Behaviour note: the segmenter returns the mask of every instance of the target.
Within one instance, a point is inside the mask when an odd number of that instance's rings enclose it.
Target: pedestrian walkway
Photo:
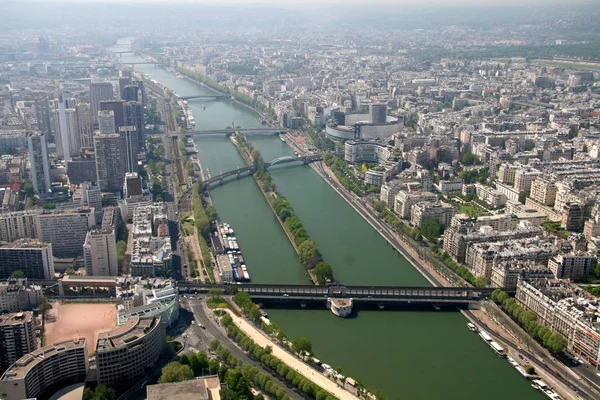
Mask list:
[[[259,330],[244,319],[235,315],[231,310],[224,309],[231,317],[236,325],[240,329],[257,344],[262,347],[271,346],[273,355],[281,360],[288,366],[328,392],[341,400],[354,400],[358,398],[340,387],[323,375],[289,353],[274,342]]]

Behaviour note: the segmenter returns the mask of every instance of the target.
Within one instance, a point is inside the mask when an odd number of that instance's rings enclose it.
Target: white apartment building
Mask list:
[[[83,246],[84,258],[87,276],[118,276],[118,270],[117,255],[114,229],[110,228],[92,230],[88,232]]]
[[[409,219],[411,216],[411,210],[414,205],[419,202],[426,201],[431,201],[433,202],[437,200],[437,196],[430,192],[410,192],[403,190],[398,192],[395,198],[394,211],[403,219]]]

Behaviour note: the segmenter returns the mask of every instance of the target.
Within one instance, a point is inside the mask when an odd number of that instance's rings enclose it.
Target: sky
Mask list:
[[[66,2],[83,4],[92,2],[99,3],[129,3],[148,4],[152,3],[161,4],[171,4],[175,3],[184,4],[208,4],[213,6],[220,4],[253,5],[266,5],[289,6],[296,7],[306,5],[348,4],[357,5],[393,5],[397,6],[406,5],[431,6],[444,5],[442,6],[461,5],[549,5],[559,4],[564,5],[587,4],[597,4],[599,0],[29,0],[34,1],[47,3],[52,2]]]

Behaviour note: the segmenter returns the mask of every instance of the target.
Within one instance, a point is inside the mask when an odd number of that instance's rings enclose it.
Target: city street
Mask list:
[[[185,353],[201,350],[207,350],[209,344],[213,339],[217,340],[230,351],[233,355],[247,364],[257,367],[263,372],[270,375],[272,380],[281,387],[285,389],[286,393],[293,399],[298,400],[303,398],[282,381],[273,375],[260,364],[249,358],[243,350],[242,350],[227,337],[225,330],[220,326],[212,311],[207,308],[205,300],[195,296],[189,296],[190,298],[180,297],[181,313],[180,320],[183,316],[184,325],[182,325],[183,330],[176,336],[185,343]],[[202,328],[197,324],[202,324]]]

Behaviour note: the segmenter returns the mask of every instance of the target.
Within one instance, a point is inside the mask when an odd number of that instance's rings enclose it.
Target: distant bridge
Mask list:
[[[228,99],[232,97],[229,95],[197,95],[195,96],[179,96],[179,99],[183,100],[200,99]]]
[[[287,133],[286,129],[276,128],[227,128],[225,129],[204,130],[194,131],[188,131],[187,134],[191,136],[196,135],[200,136],[205,135],[212,135],[216,134],[227,135],[231,135],[238,132],[248,136],[261,135],[272,135],[283,134]]]
[[[255,172],[253,166],[246,166],[248,167],[238,168],[209,178],[200,185],[202,189],[208,188],[212,184],[217,182],[222,185],[224,183],[224,179],[231,176],[236,176],[236,180],[242,177],[251,175]],[[297,157],[289,156],[285,156],[277,158],[269,162],[265,163],[265,168],[268,169],[272,166],[277,165],[291,163],[300,163],[303,165],[322,160],[322,156],[318,153],[317,155],[301,156]]]
[[[391,286],[367,286],[333,285],[325,286],[303,285],[261,284],[224,285],[185,283],[181,282],[178,285],[180,292],[187,293],[194,291],[206,292],[212,289],[219,289],[231,294],[232,289],[247,292],[256,303],[271,302],[293,302],[303,304],[311,302],[326,302],[327,298],[347,299],[352,298],[354,303],[372,304],[379,305],[381,309],[387,304],[391,305],[400,303],[440,305],[464,305],[488,299],[496,288],[446,287],[413,287]]]

